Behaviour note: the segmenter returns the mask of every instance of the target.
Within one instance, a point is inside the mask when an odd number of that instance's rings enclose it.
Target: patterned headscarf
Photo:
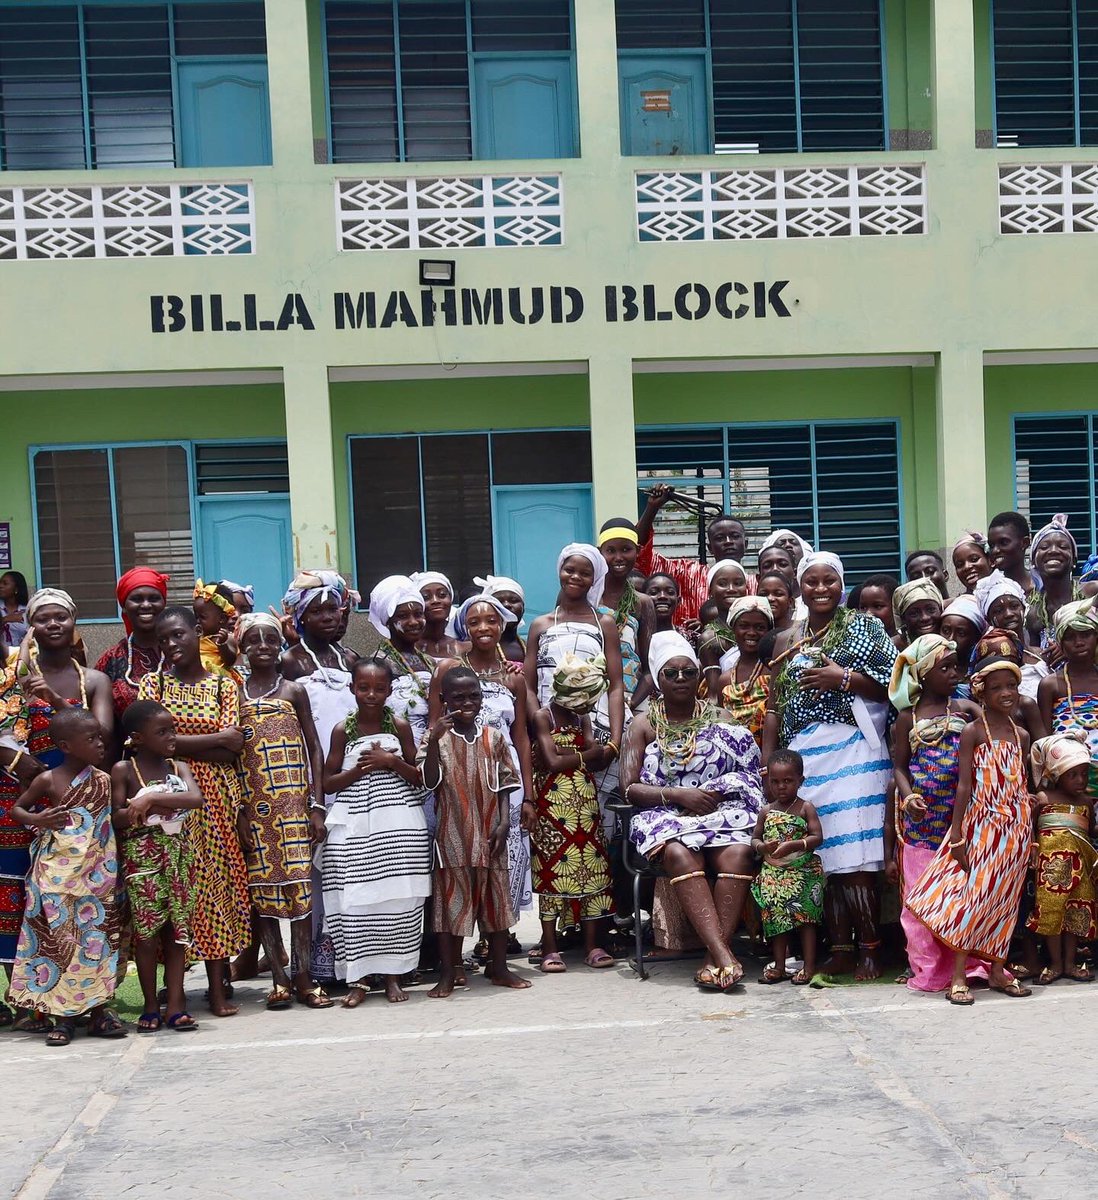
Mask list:
[[[302,618],[305,611],[313,601],[335,596],[342,607],[348,603],[350,596],[347,583],[339,573],[329,570],[302,570],[295,577],[283,597],[283,606],[293,617],[295,628],[300,635],[302,631]]]
[[[447,629],[448,634],[460,641],[471,641],[467,624],[467,616],[472,607],[478,604],[485,604],[493,608],[499,614],[503,628],[515,622],[516,618],[502,603],[493,596],[488,594],[482,594],[467,598],[453,614],[451,620],[452,633]]]
[[[601,600],[605,579],[608,569],[605,558],[595,546],[585,543],[570,543],[561,550],[557,560],[557,571],[558,577],[565,561],[574,556],[583,557],[589,561],[593,570],[593,582],[587,593],[587,598],[592,608],[597,609]]]
[[[984,679],[992,672],[1003,669],[1011,671],[1021,681],[1021,664],[1024,658],[1024,651],[1019,638],[1014,632],[992,627],[980,639],[974,651],[975,667],[970,676],[974,696],[979,696],[983,689]]]
[[[609,682],[604,655],[600,653],[590,660],[583,659],[569,651],[564,654],[552,674],[552,700],[564,708],[574,712],[583,713],[591,711],[596,705],[600,696],[608,690]]]
[[[1064,605],[1055,613],[1054,624],[1055,639],[1062,642],[1064,633],[1071,629],[1089,632],[1098,629],[1098,611],[1093,606],[1093,598],[1088,598]]]
[[[28,622],[32,621],[37,611],[43,607],[53,605],[63,607],[74,619],[77,612],[77,607],[71,596],[65,590],[49,587],[43,587],[35,592],[29,597],[26,607],[26,618]]]
[[[921,693],[923,680],[931,669],[949,654],[956,650],[956,644],[937,634],[926,634],[918,637],[909,645],[897,654],[888,691],[889,700],[898,711],[914,707]]]
[[[277,617],[270,613],[258,612],[252,612],[239,615],[235,631],[238,643],[243,641],[244,636],[249,629],[256,627],[267,627],[276,630],[281,637],[284,633],[282,624]]]
[[[1092,764],[1090,754],[1081,731],[1055,733],[1039,739],[1033,743],[1030,754],[1034,777],[1039,787],[1055,784],[1065,772],[1075,767]]]
[[[1025,603],[1025,593],[1020,584],[1004,575],[1001,570],[996,569],[976,583],[973,595],[986,619],[992,605],[997,599],[1009,595],[1015,597]]]
[[[893,595],[893,611],[899,620],[911,606],[922,601],[933,601],[941,608],[944,602],[940,590],[929,578],[921,578],[899,585]]]
[[[989,548],[985,533],[981,532],[966,530],[954,544],[951,552],[951,556],[962,546],[971,544],[976,546],[987,556]]]
[[[760,612],[766,619],[768,624],[772,626],[774,622],[773,611],[768,598],[751,595],[734,599],[729,609],[727,620],[728,627],[733,629],[737,619],[748,612]]]
[[[743,567],[737,560],[729,559],[725,559],[712,564],[708,569],[706,575],[707,587],[711,587],[713,581],[718,573],[728,568],[734,568],[738,570],[744,578],[745,585],[747,580],[747,574]]]
[[[165,600],[167,599],[167,587],[169,576],[146,566],[139,566],[125,572],[118,580],[116,586],[116,598],[122,613],[122,618],[127,634],[132,633],[132,627],[124,607],[125,601],[134,590],[141,587],[150,587],[158,591]]]
[[[244,585],[228,580],[221,580],[221,585],[233,593],[239,593],[245,597],[249,604],[254,607],[255,601],[254,585]]]
[[[411,603],[423,607],[423,598],[418,588],[409,576],[393,575],[381,580],[372,590],[369,600],[369,621],[386,640],[390,637],[389,622],[398,607]]]
[[[974,596],[965,593],[947,602],[943,611],[943,615],[955,615],[960,616],[969,622],[975,629],[980,636],[987,630],[987,621]]]
[[[1078,546],[1075,538],[1068,529],[1068,515],[1063,513],[1056,513],[1048,523],[1040,528],[1033,536],[1030,548],[1031,561],[1033,559],[1041,542],[1051,535],[1057,533],[1065,536],[1070,543],[1072,548],[1073,559],[1078,558]]]
[[[797,582],[799,583],[809,568],[815,566],[825,566],[833,570],[839,576],[840,584],[844,585],[845,569],[841,559],[836,555],[827,551],[814,551],[810,550],[801,560],[797,568]]]
[[[213,604],[223,612],[230,620],[234,620],[238,614],[234,605],[217,591],[218,586],[224,586],[214,582],[204,583],[201,579],[197,579],[194,587],[193,600],[206,600]]]

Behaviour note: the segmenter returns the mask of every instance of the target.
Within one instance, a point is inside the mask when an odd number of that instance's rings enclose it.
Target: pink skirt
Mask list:
[[[954,952],[935,938],[928,928],[909,911],[905,903],[900,918],[907,943],[907,955],[913,976],[907,983],[908,989],[926,992],[943,992],[950,986],[953,972]],[[934,848],[901,844],[899,848],[901,868],[902,894],[905,898],[910,888],[920,879],[937,852]],[[988,964],[971,957],[966,966],[967,978],[986,979],[988,974]]]

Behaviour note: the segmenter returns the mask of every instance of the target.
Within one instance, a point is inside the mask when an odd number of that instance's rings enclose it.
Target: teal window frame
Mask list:
[[[634,56],[645,57],[664,52],[670,59],[679,54],[694,54],[704,49],[706,60],[708,119],[711,147],[711,153],[715,153],[717,130],[716,100],[713,67],[713,29],[711,0],[701,0],[703,5],[704,45],[689,47],[679,45],[672,48],[655,47],[618,49],[618,61]],[[761,145],[759,153],[806,153],[804,142],[804,112],[802,96],[801,31],[798,0],[785,0],[789,4],[792,27],[792,56],[795,134],[796,147],[771,151]],[[886,5],[885,0],[877,0],[878,41],[881,99],[881,144],[876,150],[890,151],[890,123]],[[846,147],[837,146],[835,152],[846,152]],[[851,152],[872,152],[866,147]],[[813,147],[811,152],[826,152]]]
[[[44,171],[119,169],[112,166],[101,168],[94,162],[94,155],[86,39],[86,10],[105,7],[163,7],[167,24],[174,168],[179,166],[180,129],[179,121],[178,66],[181,57],[185,61],[216,61],[216,56],[177,56],[175,38],[175,10],[211,0],[35,0],[34,4],[23,0],[0,0],[0,10],[23,9],[30,11],[49,8],[68,8],[76,10],[80,60],[80,82],[83,129],[83,166],[32,168]],[[9,168],[4,160],[4,135],[0,125],[0,171],[21,171],[25,168]],[[265,55],[233,55],[234,60],[267,62]],[[217,0],[222,4],[253,3],[257,0]],[[169,169],[159,165],[156,169]]]
[[[197,577],[201,549],[199,545],[200,507],[205,501],[216,502],[225,498],[239,499],[241,493],[213,493],[208,496],[199,495],[197,449],[211,446],[255,444],[285,444],[285,439],[270,437],[251,438],[195,439],[170,439],[104,443],[90,442],[33,444],[28,447],[28,471],[31,495],[31,518],[35,577],[41,587],[42,562],[39,529],[39,510],[35,463],[37,454],[88,451],[107,453],[108,492],[111,514],[114,560],[112,568],[115,580],[127,568],[121,563],[117,498],[114,483],[114,452],[137,449],[177,447],[183,450],[187,464],[188,502],[191,538],[192,573]],[[120,619],[117,615],[108,617],[80,617],[78,624],[102,624],[115,623]],[[289,492],[263,492],[264,497],[288,498]]]
[[[472,0],[462,0],[465,20],[466,90],[468,110],[470,152],[468,157],[425,160],[407,157],[407,145],[399,12],[402,3],[408,4],[408,0],[321,0],[321,17],[322,61],[325,104],[325,126],[329,160],[334,163],[443,161],[450,162],[494,161],[477,159],[474,154],[477,142],[476,109],[474,91],[476,62],[512,57],[520,52],[476,51],[473,47]],[[356,2],[371,4],[379,9],[390,8],[392,18],[394,84],[393,96],[395,108],[397,132],[397,158],[382,160],[366,160],[337,156],[334,137],[328,28],[328,11]],[[575,0],[568,0],[569,37],[570,49],[566,51],[523,51],[522,55],[560,61],[569,60],[572,79],[574,133],[578,133],[578,125],[575,35]]]
[[[1012,459],[1014,466],[1013,493],[1015,509],[1025,514],[1034,530],[1048,522],[1056,512],[1066,512],[1069,517],[1069,527],[1080,549],[1080,563],[1098,551],[1098,497],[1095,493],[1098,482],[1098,411],[1068,411],[1012,414]],[[1036,480],[1039,490],[1050,497],[1034,510],[1034,454],[1041,465]],[[1024,499],[1019,485],[1022,463],[1026,463],[1027,491]],[[1041,463],[1042,441],[1047,460]],[[1086,529],[1079,524],[1080,516],[1088,523]],[[1069,460],[1076,455],[1080,461],[1073,463]]]

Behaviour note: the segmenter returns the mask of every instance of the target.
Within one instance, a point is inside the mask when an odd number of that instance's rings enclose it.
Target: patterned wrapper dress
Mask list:
[[[1053,732],[1082,732],[1092,759],[1088,782],[1088,792],[1098,797],[1098,694],[1073,695],[1070,701],[1066,696],[1053,705]]]
[[[246,949],[251,940],[250,905],[247,870],[235,823],[243,803],[238,774],[233,764],[185,759],[204,797],[205,805],[190,816],[197,875],[191,925],[191,954],[196,961],[226,959]],[[238,690],[231,677],[207,675],[195,683],[184,683],[171,674],[159,671],[141,678],[138,698],[156,700],[173,715],[177,733],[182,736],[209,735],[240,723]]]
[[[102,654],[95,665],[96,669],[107,675],[111,682],[112,700],[117,724],[125,710],[137,699],[140,679],[151,672],[157,671],[163,662],[158,649],[149,649],[132,642],[129,637],[125,637]]]
[[[750,677],[742,683],[736,683],[734,677],[723,690],[721,696],[721,705],[731,717],[734,723],[748,730],[760,747],[769,695],[769,675],[758,666]]]
[[[595,783],[588,768],[582,764],[570,770],[549,772],[535,751],[534,789],[537,815],[533,836],[533,886],[539,897],[539,918],[544,921],[555,920],[567,925],[608,916],[614,912],[609,858]],[[556,726],[552,732],[554,745],[563,753],[579,753],[584,745],[582,730],[577,726]]]
[[[902,898],[919,881],[950,832],[958,780],[960,738],[967,722],[960,714],[949,713],[938,717],[914,720],[909,738],[910,747],[909,774],[914,791],[923,797],[927,805],[926,815],[918,821],[898,811],[898,842]],[[943,992],[952,981],[953,952],[935,937],[923,922],[912,914],[905,903],[900,918],[907,943],[908,962],[913,973],[906,986],[912,991]],[[973,958],[967,965],[967,974],[970,978],[986,978],[986,965]]]
[[[27,882],[26,906],[8,998],[12,1005],[59,1017],[74,1017],[109,1001],[115,992],[119,955],[120,917],[116,903],[118,862],[111,820],[111,777],[93,767],[86,767],[73,779],[60,806],[69,813],[69,823],[63,830],[38,830],[32,851],[32,863]]]
[[[1030,842],[1030,807],[1024,763],[1017,741],[986,741],[976,746],[973,757],[973,791],[961,825],[970,868],[967,873],[953,860],[947,838],[938,849],[928,867],[907,893],[907,908],[941,942],[954,952],[964,952],[993,964],[1005,962],[1018,913],[1018,905],[1028,865]]]
[[[25,906],[25,882],[30,863],[30,848],[33,837],[32,830],[11,818],[10,811],[24,789],[17,779],[5,771],[0,771],[0,964],[11,963],[14,959]],[[0,729],[8,747],[24,747],[28,736],[27,717],[23,695],[16,680],[14,654],[9,665],[0,663]]]
[[[1094,873],[1098,858],[1090,840],[1091,810],[1089,805],[1051,804],[1041,807],[1037,817],[1038,860],[1035,874],[1036,892],[1033,910],[1026,922],[1028,929],[1041,936],[1073,935],[1081,939],[1094,939],[1098,928]]]
[[[751,893],[761,912],[764,937],[770,939],[787,933],[804,924],[819,925],[823,918],[824,872],[818,855],[807,852],[773,861],[765,859],[751,888]],[[803,815],[779,810],[772,807],[766,815],[762,837],[764,841],[795,841],[808,836],[808,823]]]
[[[244,697],[241,704],[241,727],[245,738],[241,761],[244,809],[250,832],[246,861],[251,902],[257,914],[292,921],[312,915],[312,847],[309,807],[311,796],[308,757],[296,712],[291,701],[274,697],[254,699]]]
[[[187,947],[191,942],[191,922],[196,874],[192,842],[192,835],[196,822],[191,812],[185,812],[180,831],[172,835],[156,823],[134,826],[124,831],[119,838],[119,848],[134,935],[138,940],[148,940],[166,927],[173,942]],[[135,797],[148,792],[184,792],[187,785],[170,769],[165,778],[146,785],[130,761],[140,787]]]
[[[327,813],[327,837],[315,855],[322,872],[326,932],[333,943],[335,977],[355,982],[370,974],[402,975],[415,969],[419,959],[425,901],[431,892],[431,845],[423,809],[426,791],[391,771],[371,771],[338,794]],[[342,770],[350,770],[366,750],[377,747],[403,757],[399,740],[394,733],[359,734],[356,714],[346,718],[347,740]]]

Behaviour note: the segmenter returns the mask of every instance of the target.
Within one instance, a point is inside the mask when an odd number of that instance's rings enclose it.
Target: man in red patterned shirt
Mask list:
[[[646,574],[663,573],[675,579],[681,594],[681,604],[676,617],[676,624],[683,625],[697,620],[700,608],[708,598],[707,564],[688,558],[667,558],[654,550],[652,542],[653,525],[660,509],[672,498],[672,487],[660,483],[649,489],[647,504],[636,525],[640,543],[636,568]],[[720,513],[707,526],[707,544],[713,563],[729,558],[741,562],[746,550],[746,534],[743,522],[734,516]],[[754,577],[748,576],[749,589],[753,589]]]

